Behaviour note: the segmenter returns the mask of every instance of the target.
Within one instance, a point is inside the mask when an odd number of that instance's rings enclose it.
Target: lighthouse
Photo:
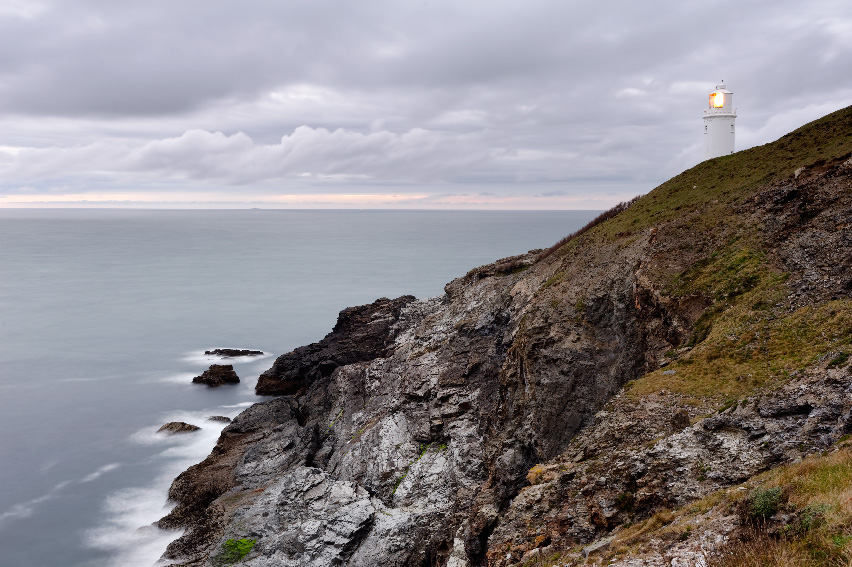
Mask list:
[[[715,91],[709,94],[709,108],[704,110],[704,119],[705,160],[734,153],[736,109],[732,105],[732,92],[727,89],[724,83],[716,85]]]

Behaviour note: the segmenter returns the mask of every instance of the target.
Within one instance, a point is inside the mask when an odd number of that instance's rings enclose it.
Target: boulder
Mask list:
[[[229,418],[225,416],[220,416],[216,415],[218,416],[208,416],[207,421],[230,423],[232,420]]]
[[[157,432],[158,433],[162,432],[170,434],[187,433],[201,429],[200,427],[183,422],[169,422],[160,427]]]
[[[262,351],[256,350],[223,348],[221,349],[217,348],[212,350],[206,350],[204,355],[220,356],[218,357],[228,358],[248,356],[260,356],[266,354]]]
[[[234,370],[232,365],[221,365],[213,364],[201,375],[193,378],[192,383],[205,384],[212,387],[217,387],[229,383],[239,383],[240,379]]]
[[[690,415],[686,409],[681,408],[671,413],[670,422],[671,429],[677,432],[689,427],[690,423]]]

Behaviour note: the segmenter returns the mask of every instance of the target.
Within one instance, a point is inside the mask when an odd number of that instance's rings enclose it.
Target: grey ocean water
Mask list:
[[[204,419],[214,414],[233,416],[255,400],[252,389],[259,373],[271,366],[273,356],[321,338],[332,327],[341,308],[405,294],[426,297],[439,295],[445,283],[478,265],[535,248],[546,247],[595,216],[597,211],[495,212],[399,211],[274,211],[0,210],[0,538],[4,543],[0,565],[20,567],[142,567],[153,564],[174,535],[143,527],[165,514],[165,493],[172,478],[187,466],[207,456],[222,426]],[[242,384],[213,390],[189,382],[213,361],[202,352],[213,347],[255,348],[271,353],[266,359],[241,359],[234,363]],[[170,438],[154,433],[161,423],[179,419],[204,426],[201,432]]]

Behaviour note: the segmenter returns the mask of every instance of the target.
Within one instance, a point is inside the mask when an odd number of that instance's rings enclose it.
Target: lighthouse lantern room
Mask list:
[[[723,83],[716,85],[716,90],[709,95],[709,108],[704,110],[704,117],[705,160],[734,153],[736,109],[732,105],[732,92],[726,89],[726,85]]]

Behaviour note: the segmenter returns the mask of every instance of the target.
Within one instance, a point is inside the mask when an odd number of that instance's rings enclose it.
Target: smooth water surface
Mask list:
[[[426,297],[442,294],[444,284],[474,267],[504,257],[547,246],[586,223],[597,211],[495,212],[399,211],[292,211],[0,210],[0,539],[6,542],[0,563],[17,567],[143,566],[153,564],[175,534],[144,527],[166,513],[165,493],[174,475],[208,455],[223,425],[205,420],[210,415],[234,416],[256,399],[252,391],[258,375],[271,365],[274,356],[321,338],[331,329],[341,308],[405,294]],[[268,357],[232,361],[243,383],[214,390],[189,382],[215,360],[202,352],[215,347],[252,348],[270,353]],[[203,426],[201,432],[171,437],[155,433],[160,424],[177,419]]]

